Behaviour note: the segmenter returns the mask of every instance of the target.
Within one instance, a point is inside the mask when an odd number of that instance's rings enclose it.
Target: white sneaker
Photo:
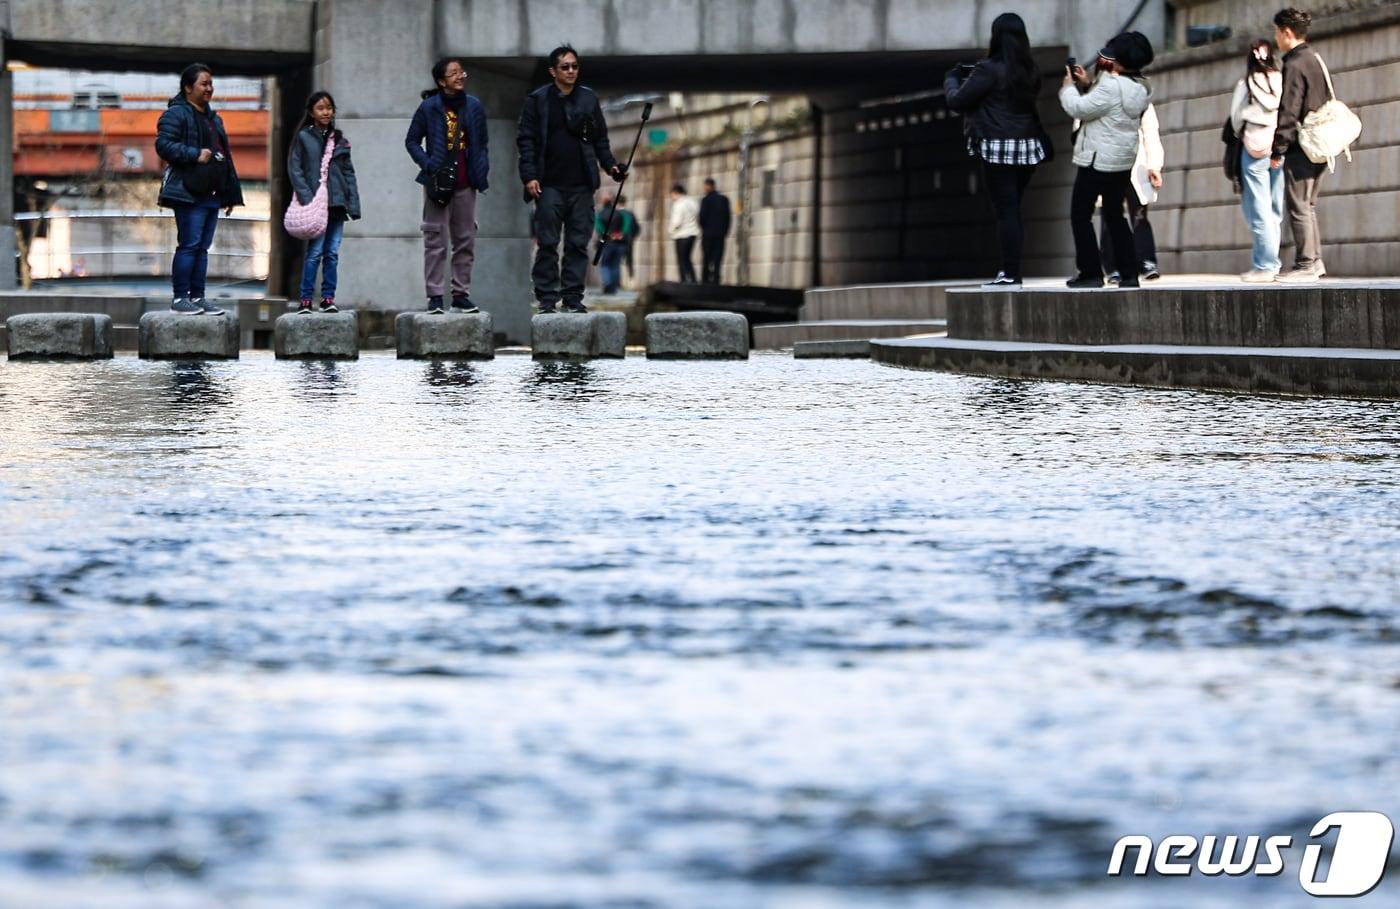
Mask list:
[[[1241,274],[1240,279],[1247,283],[1273,283],[1278,272],[1270,270],[1262,270],[1254,269]]]

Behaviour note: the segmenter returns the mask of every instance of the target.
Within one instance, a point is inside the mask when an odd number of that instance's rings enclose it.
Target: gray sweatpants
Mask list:
[[[424,190],[422,222],[420,226],[424,237],[424,266],[426,296],[444,296],[444,269],[446,265],[449,243],[451,248],[451,289],[453,296],[465,296],[469,293],[477,227],[475,218],[476,190],[470,187],[457,190],[448,206],[440,206],[430,200]]]

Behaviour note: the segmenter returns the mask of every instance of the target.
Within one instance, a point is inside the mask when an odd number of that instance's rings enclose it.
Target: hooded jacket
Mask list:
[[[440,91],[423,100],[414,114],[405,139],[405,146],[409,154],[420,169],[415,181],[426,186],[434,175],[448,161],[446,108]],[[483,105],[475,96],[467,95],[461,118],[467,141],[467,181],[469,186],[483,192],[488,189],[489,166],[487,122]]]
[[[309,203],[320,186],[320,167],[325,148],[325,140],[314,125],[309,124],[300,130],[294,138],[289,154],[288,173],[290,181],[299,201],[304,205]],[[329,207],[343,207],[348,219],[355,220],[361,217],[360,202],[349,142],[339,130],[335,130],[336,144],[329,164],[327,176],[327,197]]]
[[[211,123],[219,141],[226,152],[227,179],[218,195],[219,208],[242,205],[244,201],[226,132],[221,120],[210,106],[207,118],[188,101],[182,92],[172,98],[159,119],[155,141],[156,152],[167,164],[159,193],[158,204],[167,207],[200,203],[186,188],[183,176],[197,164],[201,148],[212,148],[205,124]]]
[[[1132,170],[1137,159],[1141,118],[1149,106],[1151,94],[1150,85],[1145,78],[1120,75],[1105,71],[1100,73],[1087,93],[1081,94],[1075,84],[1067,85],[1060,90],[1059,97],[1063,109],[1070,116],[1080,121],[1074,142],[1073,161],[1076,166],[1087,167],[1100,172],[1116,172]]]

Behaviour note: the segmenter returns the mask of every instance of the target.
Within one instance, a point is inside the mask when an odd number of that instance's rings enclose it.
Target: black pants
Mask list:
[[[594,227],[593,193],[589,190],[561,190],[545,186],[536,204],[535,227],[538,245],[532,272],[535,297],[540,304],[581,303],[589,261],[588,246]],[[564,244],[561,269],[558,249],[562,233]]]
[[[1308,268],[1321,259],[1321,240],[1316,205],[1319,194],[1321,177],[1326,171],[1325,165],[1314,164],[1299,152],[1291,149],[1284,160],[1285,180],[1285,202],[1294,240],[1295,254],[1294,268]]]
[[[697,278],[693,263],[693,251],[695,243],[695,237],[678,238],[674,241],[676,253],[679,265],[680,281],[684,283],[697,283]]]
[[[1080,276],[1102,278],[1103,270],[1098,243],[1092,221],[1095,203],[1101,196],[1103,217],[1115,249],[1133,250],[1132,254],[1119,264],[1119,273],[1124,281],[1136,281],[1141,272],[1141,265],[1135,250],[1132,233],[1124,213],[1126,195],[1131,191],[1131,171],[1101,172],[1081,166],[1077,172],[1072,192],[1070,218],[1076,253],[1077,270]]]
[[[1156,263],[1157,255],[1153,230],[1148,218],[1148,206],[1142,203],[1135,188],[1130,186],[1126,199],[1129,227],[1133,236],[1137,256],[1141,263],[1149,262]],[[1101,217],[1101,227],[1099,239],[1103,268],[1108,273],[1118,272],[1117,260],[1106,220]]]
[[[1021,213],[1022,202],[1028,185],[1035,171],[1035,165],[1013,165],[984,163],[985,179],[998,223],[1001,258],[1001,272],[1012,278],[1022,278],[1022,257],[1024,241],[1024,228]]]
[[[721,234],[704,234],[702,238],[702,279],[705,284],[719,284],[723,257],[725,236]]]

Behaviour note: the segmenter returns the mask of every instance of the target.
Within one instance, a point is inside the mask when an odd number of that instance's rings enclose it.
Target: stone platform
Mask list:
[[[113,357],[113,322],[110,316],[103,314],[79,313],[30,313],[10,316],[6,321],[6,342],[9,359],[76,360],[107,359]]]
[[[279,317],[274,326],[274,352],[277,359],[334,360],[353,360],[359,357],[359,343],[356,314],[351,311],[336,313],[289,313]]]
[[[624,358],[626,351],[626,316],[621,312],[536,314],[531,320],[531,348],[533,359],[582,360],[604,358]]]
[[[1220,282],[1170,282],[1132,290],[1077,290],[1041,283],[1010,290],[953,290],[948,293],[948,337],[872,340],[871,359],[891,365],[993,376],[1071,380],[1166,387],[1185,387],[1256,393],[1400,399],[1400,281],[1352,282],[1326,280],[1312,285],[1248,285]]]
[[[495,351],[491,314],[482,312],[473,314],[449,313],[404,312],[395,317],[395,333],[398,359],[489,360],[495,357]]]
[[[166,311],[151,311],[140,316],[138,331],[138,353],[141,358],[194,360],[205,359],[235,359],[239,357],[240,343],[240,325],[237,316],[227,312],[222,315],[189,315]]]
[[[651,359],[747,359],[749,355],[749,322],[744,316],[736,313],[698,311],[700,312],[654,313],[646,316],[646,356]]]

